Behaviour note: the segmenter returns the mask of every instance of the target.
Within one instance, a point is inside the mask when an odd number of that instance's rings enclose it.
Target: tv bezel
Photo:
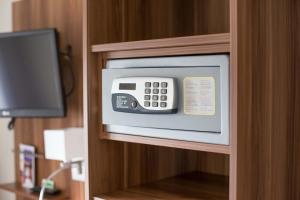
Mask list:
[[[40,29],[36,30],[24,31],[5,33],[0,33],[0,39],[5,38],[25,36],[32,36],[36,35],[49,34],[50,39],[52,44],[51,47],[51,51],[53,51],[54,58],[54,62],[57,67],[54,67],[54,80],[57,85],[57,90],[60,95],[59,102],[60,105],[56,108],[45,108],[40,109],[36,108],[24,108],[20,109],[16,108],[8,109],[0,109],[0,117],[27,118],[52,118],[65,117],[66,111],[65,101],[64,97],[62,79],[59,59],[58,36],[58,32],[54,29],[51,28],[47,29]]]

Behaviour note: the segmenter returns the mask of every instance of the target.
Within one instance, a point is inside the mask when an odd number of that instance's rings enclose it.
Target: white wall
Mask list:
[[[14,147],[14,133],[7,130],[7,125],[10,119],[0,119],[0,183],[9,183],[15,181],[15,173],[14,154],[11,152]],[[12,0],[0,0],[0,32],[7,32],[12,31]],[[12,193],[6,192],[0,190],[0,200],[14,200],[16,196]]]

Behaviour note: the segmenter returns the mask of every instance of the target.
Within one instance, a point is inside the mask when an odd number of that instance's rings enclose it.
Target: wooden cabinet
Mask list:
[[[87,0],[84,6],[84,27],[85,63],[84,70],[85,124],[88,141],[88,165],[89,175],[88,188],[89,198],[95,197],[108,199],[131,198],[143,199],[176,198],[248,200],[259,199],[296,200],[300,198],[299,185],[299,135],[298,82],[299,76],[297,64],[299,48],[299,2],[291,0],[262,0],[258,1],[248,0],[123,0]],[[107,133],[104,131],[101,121],[101,71],[107,59],[203,54],[226,53],[230,54],[230,146],[186,142]],[[185,187],[185,182],[189,187]]]
[[[44,1],[38,0],[25,0],[14,3],[14,30],[50,27],[55,27],[62,33],[61,48],[68,44],[73,44],[77,89],[68,101],[69,113],[65,120],[17,119],[16,130],[16,145],[22,142],[34,144],[38,147],[38,152],[43,152],[42,130],[46,128],[62,128],[72,126],[83,126],[85,130],[87,150],[86,157],[87,180],[85,186],[86,198],[123,199],[178,199],[283,200],[300,200],[300,165],[299,161],[300,145],[300,81],[299,57],[300,49],[300,2],[296,0],[79,0],[75,1],[67,0]],[[101,71],[107,59],[212,54],[227,53],[230,57],[230,145],[218,145],[106,133],[103,128],[101,117]],[[73,184],[69,187],[69,173],[57,179],[58,185],[75,199],[82,195],[82,185]],[[58,163],[41,160],[38,164],[38,181],[58,165]]]

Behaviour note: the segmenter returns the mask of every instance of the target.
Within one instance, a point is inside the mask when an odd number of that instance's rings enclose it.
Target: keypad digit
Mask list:
[[[162,88],[167,88],[168,84],[167,82],[162,82],[161,85]]]
[[[162,95],[160,99],[162,100],[160,101],[167,101],[167,96],[166,95]]]
[[[144,100],[150,100],[150,95],[145,95],[144,98]]]
[[[145,89],[145,94],[151,94],[151,89]]]
[[[151,87],[151,82],[146,82],[145,85],[145,87]]]
[[[161,94],[167,94],[167,89],[161,89]]]
[[[159,82],[154,82],[153,85],[154,88],[158,88],[159,86]]]
[[[158,102],[152,102],[152,107],[158,107]]]
[[[156,100],[157,101],[159,97],[157,96],[159,95],[153,95],[152,98],[152,100]]]
[[[167,107],[167,103],[165,102],[161,102],[160,105],[160,107],[164,108]]]
[[[153,89],[153,94],[158,94],[159,93],[159,89]]]

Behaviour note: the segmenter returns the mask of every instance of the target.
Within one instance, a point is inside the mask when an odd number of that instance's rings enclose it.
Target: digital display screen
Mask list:
[[[136,90],[136,84],[134,83],[120,83],[119,86],[119,90]]]

